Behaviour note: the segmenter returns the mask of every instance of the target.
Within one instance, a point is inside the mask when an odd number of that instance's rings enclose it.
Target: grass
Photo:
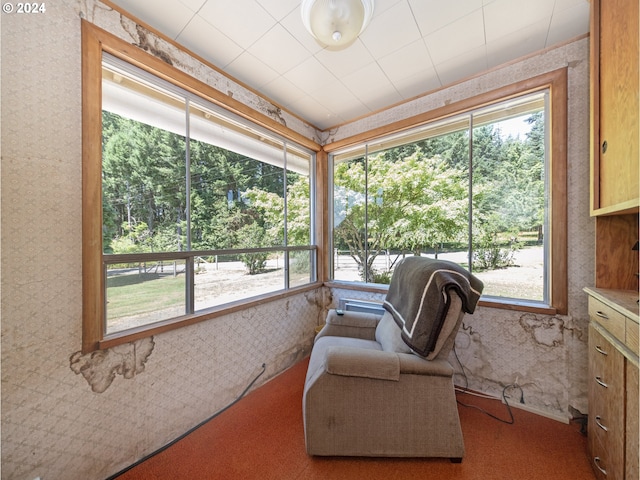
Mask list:
[[[124,274],[112,276],[107,279],[107,319],[111,320],[164,309],[168,307],[176,307],[184,304],[185,298],[185,278],[184,274],[173,275],[173,273],[140,273],[138,274]]]

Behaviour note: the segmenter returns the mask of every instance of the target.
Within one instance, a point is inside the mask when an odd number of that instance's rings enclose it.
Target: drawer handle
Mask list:
[[[608,320],[609,319],[608,315],[601,311],[596,311],[596,315],[601,318]]]
[[[595,423],[602,429],[606,432],[608,432],[608,428],[601,423],[601,418],[600,416],[596,416],[595,419]]]
[[[600,354],[607,356],[608,354],[607,352],[602,349],[599,345],[596,345],[595,348]]]
[[[602,380],[600,376],[595,376],[595,379],[597,383],[605,388],[608,388],[608,385],[604,382]]]
[[[596,456],[595,458],[594,456],[594,463],[597,468],[605,475],[607,475],[607,471],[599,465],[601,460],[600,457]]]

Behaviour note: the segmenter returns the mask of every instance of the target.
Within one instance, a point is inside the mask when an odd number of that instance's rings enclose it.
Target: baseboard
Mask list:
[[[508,406],[516,408],[560,422],[566,424],[570,423],[570,417],[558,414],[530,405],[521,403],[514,398],[509,398]],[[456,384],[456,392],[465,394],[474,395],[484,398],[497,400],[504,404],[506,403],[504,397],[498,397],[485,393],[469,389],[464,389]]]
[[[511,402],[510,400],[509,405],[511,407],[516,408],[538,415],[554,420],[558,421],[565,424],[569,424],[570,420],[567,416],[563,416],[560,414],[558,414],[526,404],[522,404],[517,401]],[[505,403],[504,399],[502,399],[502,403]]]

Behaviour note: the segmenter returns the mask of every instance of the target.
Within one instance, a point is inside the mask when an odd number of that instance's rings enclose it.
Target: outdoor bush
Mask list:
[[[491,270],[508,267],[513,265],[514,255],[518,248],[518,244],[514,241],[510,241],[506,245],[500,242],[497,232],[490,230],[484,230],[476,237],[473,255],[473,266],[474,270]]]

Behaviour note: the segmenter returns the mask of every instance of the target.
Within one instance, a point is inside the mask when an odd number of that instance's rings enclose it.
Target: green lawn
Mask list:
[[[141,273],[111,276],[107,280],[107,319],[111,320],[139,314],[152,312],[170,307],[184,305],[185,293],[185,278],[184,274],[173,275],[173,273]]]

